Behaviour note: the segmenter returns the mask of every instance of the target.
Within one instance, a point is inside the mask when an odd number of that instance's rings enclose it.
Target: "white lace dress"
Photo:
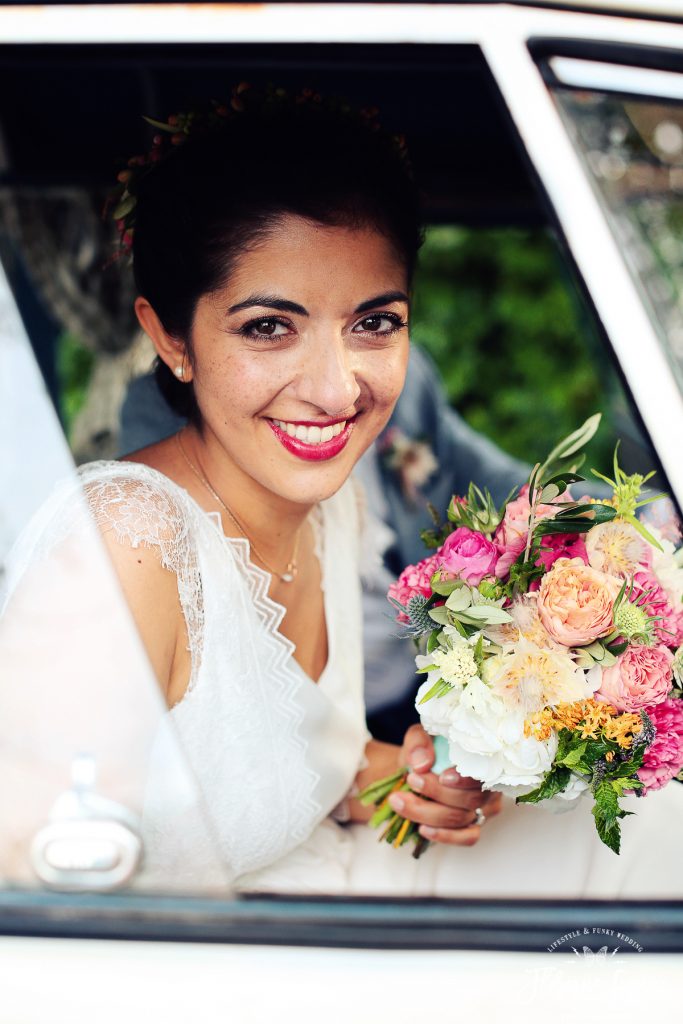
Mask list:
[[[672,896],[680,892],[677,864],[683,841],[683,788],[675,784],[643,801],[631,800],[637,815],[624,821],[624,852],[618,858],[598,842],[587,802],[577,810],[557,816],[535,807],[507,805],[500,816],[486,824],[480,843],[472,848],[433,847],[417,862],[407,847],[394,851],[364,825],[341,825],[332,815],[353,786],[368,737],[364,719],[359,566],[359,515],[356,489],[351,481],[313,513],[323,580],[330,659],[317,685],[297,665],[292,643],[277,631],[285,610],[267,597],[268,575],[250,562],[247,540],[225,538],[218,515],[204,512],[185,491],[158,472],[134,463],[98,462],[78,471],[96,520],[102,529],[114,529],[119,543],[148,547],[177,579],[179,599],[186,622],[192,669],[187,693],[169,712],[190,766],[215,839],[208,845],[205,831],[188,826],[183,801],[195,799],[169,785],[163,735],[151,753],[143,824],[147,864],[138,884],[185,883],[190,890],[217,853],[236,888],[262,891],[426,895],[575,897]],[[63,491],[40,516],[43,527],[52,517],[69,520],[69,494]]]

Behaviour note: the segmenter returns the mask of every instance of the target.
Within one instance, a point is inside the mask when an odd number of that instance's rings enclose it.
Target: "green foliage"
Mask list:
[[[552,236],[543,230],[436,227],[428,232],[416,278],[411,337],[433,356],[442,373],[449,399],[470,424],[512,454],[530,462],[549,440],[565,436],[597,410],[604,412],[603,427],[586,452],[590,464],[608,465],[613,441],[609,411],[611,398],[619,392],[619,385],[591,325],[585,320]]]
[[[92,350],[86,347],[72,334],[65,332],[60,335],[57,345],[57,371],[60,387],[61,413],[66,435],[70,437],[73,421],[83,405],[96,358]]]
[[[517,798],[516,803],[536,803],[562,792],[569,782],[573,772],[590,783],[595,802],[592,810],[599,838],[615,853],[619,854],[621,837],[620,820],[633,812],[624,811],[619,802],[624,795],[643,787],[636,773],[643,763],[644,745],[635,745],[628,751],[621,750],[616,742],[603,737],[582,739],[580,730],[572,731],[563,728],[558,734],[558,746],[552,769],[544,777],[539,787],[528,794]],[[606,755],[613,759],[607,761]]]
[[[558,766],[550,770],[545,776],[540,786],[531,792],[516,799],[516,803],[537,803],[545,799],[549,799],[558,794],[564,791],[570,780],[571,773],[568,767]]]

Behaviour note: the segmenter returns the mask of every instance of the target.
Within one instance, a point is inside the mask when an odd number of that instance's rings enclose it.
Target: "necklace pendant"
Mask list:
[[[280,576],[280,580],[285,583],[289,583],[293,582],[296,577],[298,570],[297,566],[293,563],[289,563],[285,572]]]

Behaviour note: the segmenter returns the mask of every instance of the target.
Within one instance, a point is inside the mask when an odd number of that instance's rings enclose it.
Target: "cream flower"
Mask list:
[[[549,705],[585,699],[593,694],[592,682],[588,680],[585,673],[577,667],[567,651],[541,648],[522,637],[514,650],[493,656],[485,662],[485,681],[508,708],[521,711],[525,717]]]
[[[473,651],[473,638],[467,640],[459,634],[449,637],[450,646],[437,648],[429,654],[416,656],[415,660],[418,670],[430,669],[426,679],[418,689],[415,705],[425,729],[432,735],[446,735],[448,730],[452,713],[457,706],[464,688],[474,681],[478,681],[478,667]],[[439,697],[433,696],[427,700],[423,699],[440,680],[449,683],[453,689]]]
[[[630,523],[617,519],[594,526],[587,534],[585,541],[589,563],[593,568],[605,573],[623,578],[632,576],[637,568],[647,563],[651,547]]]
[[[663,550],[659,551],[655,548],[651,548],[652,570],[668,597],[674,609],[680,610],[683,602],[683,567],[681,563],[683,549],[677,553],[673,543],[664,537],[658,529],[651,527],[648,523],[648,530],[660,544]]]
[[[478,675],[478,666],[472,649],[466,642],[449,649],[436,648],[431,654],[432,663],[437,666],[441,678],[453,686],[464,687]]]

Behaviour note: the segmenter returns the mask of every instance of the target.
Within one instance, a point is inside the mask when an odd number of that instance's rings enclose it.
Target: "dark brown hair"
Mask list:
[[[316,103],[284,102],[249,109],[226,121],[225,126],[183,143],[142,179],[136,189],[137,200],[133,246],[133,265],[137,289],[151,304],[168,334],[183,340],[192,359],[192,326],[198,299],[224,285],[240,256],[284,215],[295,215],[328,226],[372,227],[387,237],[404,263],[409,286],[422,238],[418,212],[418,195],[405,155],[394,139],[364,117],[342,108],[335,110]],[[157,382],[173,410],[198,422],[199,416],[191,385],[180,383],[160,359],[156,367]]]

